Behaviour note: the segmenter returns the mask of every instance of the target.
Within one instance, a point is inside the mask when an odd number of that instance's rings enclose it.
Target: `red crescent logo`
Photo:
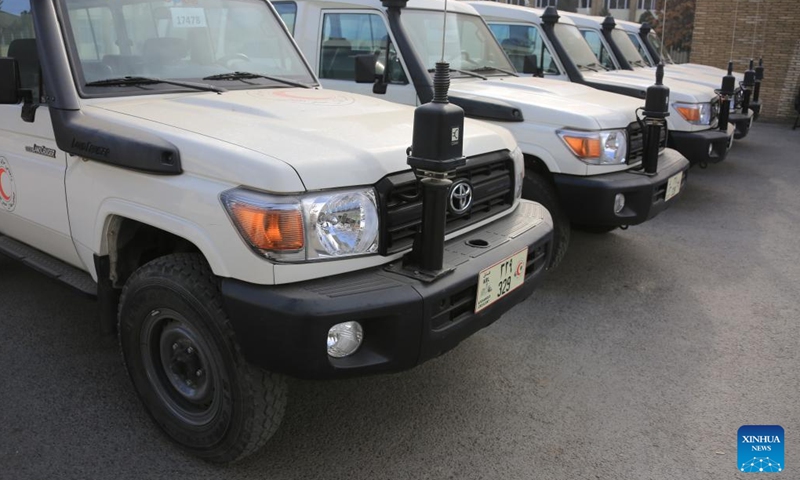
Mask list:
[[[524,264],[521,262],[520,262],[517,267],[515,276],[519,276],[522,275],[523,267],[524,269]]]
[[[7,174],[7,170],[4,168],[0,168],[0,197],[1,197],[6,201],[11,201],[11,196],[7,195],[2,186],[2,178],[4,174]]]

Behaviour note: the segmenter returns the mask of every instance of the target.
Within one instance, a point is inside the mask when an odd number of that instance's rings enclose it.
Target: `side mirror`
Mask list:
[[[19,66],[17,60],[13,58],[4,57],[0,59],[0,104],[18,104],[21,99]]]
[[[372,54],[367,54],[363,55],[358,55],[354,57],[355,65],[355,79],[356,83],[374,83],[376,78],[376,63],[377,65],[376,57]]]
[[[523,72],[525,74],[531,74],[538,77],[544,77],[544,71],[539,67],[537,55],[527,55],[524,57]]]

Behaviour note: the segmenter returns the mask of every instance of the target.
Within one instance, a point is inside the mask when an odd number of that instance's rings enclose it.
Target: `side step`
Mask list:
[[[6,236],[0,234],[0,252],[22,263],[47,276],[60,281],[72,287],[85,294],[93,297],[97,297],[97,285],[89,274],[63,262],[49,255]]]

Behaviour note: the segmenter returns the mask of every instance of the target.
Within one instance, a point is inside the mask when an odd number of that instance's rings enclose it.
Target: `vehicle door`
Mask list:
[[[390,101],[410,105],[417,105],[416,90],[409,82],[405,67],[394,46],[394,41],[388,29],[385,17],[374,11],[344,10],[322,10],[319,29],[317,55],[309,60],[316,70],[322,84],[327,88],[369,95],[373,95],[373,84],[356,84],[355,79],[355,56],[360,55],[374,55],[376,60],[376,74],[384,74],[389,84],[385,94],[380,97]]]
[[[81,265],[70,234],[65,189],[67,154],[57,148],[47,103],[43,100],[45,96],[30,4],[30,0],[4,0],[0,5],[0,56],[16,58],[19,66],[20,82],[26,100],[14,105],[0,105],[0,233],[25,243],[76,266]]]

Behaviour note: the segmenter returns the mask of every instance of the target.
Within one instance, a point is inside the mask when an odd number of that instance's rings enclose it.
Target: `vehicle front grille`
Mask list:
[[[632,122],[627,128],[628,139],[627,162],[630,165],[635,164],[643,160],[644,150],[645,145],[644,140],[644,132],[638,122]],[[660,132],[660,150],[666,147],[668,133],[666,128],[662,128]]]
[[[514,163],[508,151],[500,151],[467,159],[467,164],[456,171],[453,181],[466,180],[471,184],[473,191],[473,200],[471,208],[461,215],[456,215],[448,210],[446,228],[447,233],[461,229],[497,214],[512,206],[514,199]],[[419,230],[422,218],[422,197],[418,182],[413,172],[409,171],[384,177],[376,186],[381,214],[380,251],[382,255],[390,254],[411,247],[414,237]]]
[[[719,115],[721,107],[720,104],[719,97],[715,97],[711,102],[711,109],[710,128],[717,128],[719,124]]]

